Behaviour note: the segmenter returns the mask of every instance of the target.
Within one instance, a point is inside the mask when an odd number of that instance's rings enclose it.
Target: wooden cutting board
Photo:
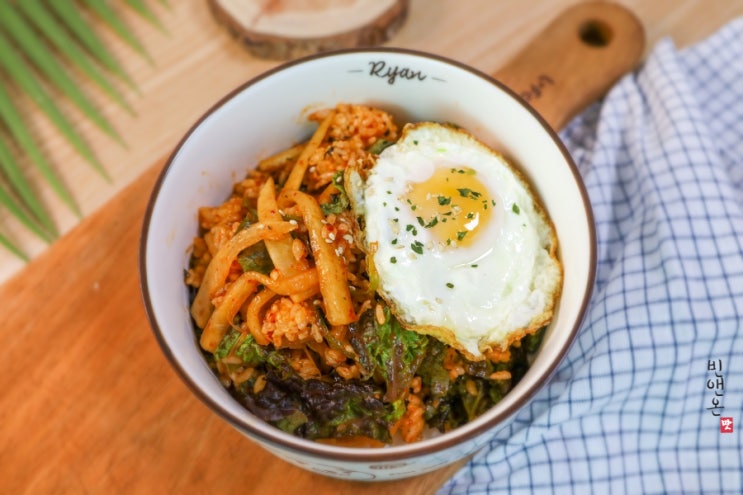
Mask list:
[[[335,480],[301,470],[264,451],[222,421],[193,396],[168,365],[150,331],[141,300],[137,267],[140,230],[147,199],[164,161],[157,164],[39,258],[20,275],[1,288],[7,339],[0,367],[2,433],[0,447],[1,493],[137,493],[168,494],[201,493],[328,494],[431,493],[454,472],[455,466],[427,476],[391,483],[369,485]]]
[[[377,484],[365,484],[335,480],[301,470],[269,454],[228,426],[193,396],[169,366],[152,335],[142,305],[138,273],[138,253],[141,223],[150,191],[165,162],[165,157],[150,165],[144,173],[0,288],[5,338],[0,366],[0,493],[279,493],[286,495],[297,493],[412,494],[434,493],[460,466],[456,465],[415,478]],[[524,72],[517,58],[500,76],[540,107],[541,96],[559,85],[539,86],[540,74],[558,82],[552,71]],[[539,108],[557,126],[571,113],[565,109]],[[569,104],[572,111],[598,94],[583,93],[584,102]],[[564,79],[567,89],[576,83]]]
[[[460,465],[456,465],[416,478],[374,485],[340,481],[310,473],[279,460],[240,435],[195,399],[171,370],[151,334],[141,302],[137,264],[140,230],[146,203],[155,180],[164,163],[163,159],[39,258],[0,290],[0,299],[6,302],[6,351],[0,367],[0,409],[3,415],[3,440],[0,446],[0,464],[8,471],[4,481],[9,492],[51,492],[202,493],[218,488],[222,492],[285,493],[332,493],[433,493]],[[630,24],[614,28],[626,38],[612,40],[608,54],[586,46],[574,32],[587,15],[593,19],[603,11],[579,11],[574,19],[564,19],[548,28],[540,42],[527,48],[532,58],[518,57],[498,74],[520,92],[530,92],[543,76],[552,82],[531,100],[556,127],[638,62],[643,46],[642,29],[632,17],[616,17],[625,11],[612,11],[605,22]],[[595,53],[602,53],[599,77],[591,88],[576,89],[574,80],[584,85],[588,79],[574,79],[582,60]],[[576,54],[572,64],[553,65],[554,56],[542,50],[557,47]],[[561,104],[576,91],[583,95],[566,106]]]

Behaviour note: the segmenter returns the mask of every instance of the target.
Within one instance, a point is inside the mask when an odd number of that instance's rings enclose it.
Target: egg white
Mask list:
[[[415,331],[432,335],[460,350],[472,359],[482,359],[488,350],[505,348],[514,340],[541,327],[549,321],[562,284],[562,269],[556,255],[557,244],[554,228],[524,179],[498,154],[463,130],[433,123],[407,125],[399,141],[383,151],[364,183],[358,174],[347,175],[347,186],[358,214],[364,217],[366,246],[380,281],[378,291],[404,326]],[[482,193],[494,210],[489,222],[479,227],[477,236],[469,246],[443,242],[420,224],[417,213],[405,199],[412,185],[426,182],[439,167],[453,168],[468,167],[486,188]]]

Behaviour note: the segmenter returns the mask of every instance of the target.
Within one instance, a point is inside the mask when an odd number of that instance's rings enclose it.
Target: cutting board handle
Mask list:
[[[645,36],[642,24],[632,12],[617,4],[606,2],[589,2],[578,4],[568,9],[554,20],[508,63],[493,75],[529,103],[554,129],[559,130],[573,117],[593,102],[602,97],[619,78],[635,68],[641,60],[645,46]]]

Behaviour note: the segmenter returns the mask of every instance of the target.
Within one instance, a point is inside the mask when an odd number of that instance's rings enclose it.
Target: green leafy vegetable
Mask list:
[[[435,339],[430,339],[427,351],[417,371],[428,392],[425,407],[424,417],[429,425],[443,431],[445,427],[446,420],[449,416],[449,404],[446,399],[451,385],[449,374],[443,365],[446,353],[446,345]]]
[[[230,352],[239,338],[241,334],[233,329],[231,329],[225,336],[220,343],[214,353],[214,357],[217,359],[224,359]]]
[[[525,337],[520,344],[512,347],[510,362],[495,363],[488,360],[470,361],[436,339],[405,330],[387,307],[383,306],[384,323],[378,323],[375,311],[366,310],[357,321],[349,326],[349,340],[355,352],[346,354],[349,359],[355,359],[362,369],[361,379],[345,380],[333,372],[319,378],[303,379],[292,367],[288,351],[257,344],[251,334],[244,335],[234,329],[228,332],[212,357],[218,360],[231,356],[227,369],[235,372],[247,367],[256,369],[249,380],[229,389],[235,398],[256,416],[291,434],[310,439],[337,438],[364,436],[386,443],[391,442],[390,429],[405,414],[409,383],[416,376],[420,378],[425,421],[428,426],[444,432],[473,420],[501,400],[526,372],[531,354],[538,349],[543,331]],[[493,373],[508,370],[512,379],[494,378]],[[450,375],[452,366],[461,369],[460,374]]]
[[[389,426],[405,412],[400,403],[386,404],[378,398],[382,390],[375,384],[356,380],[330,379],[302,379],[292,368],[287,359],[280,351],[258,345],[248,336],[235,353],[249,365],[263,365],[265,385],[257,394],[253,392],[255,379],[249,380],[231,392],[253,414],[287,432],[309,439],[366,436],[384,442],[390,442]]]
[[[359,361],[367,375],[372,375],[384,381],[386,385],[386,391],[383,398],[387,403],[400,399],[407,390],[408,386],[423,358],[428,341],[428,337],[411,331],[405,330],[385,305],[384,309],[385,323],[379,324],[370,310],[362,314],[358,323],[350,326],[351,340],[352,345],[359,356]]]
[[[268,275],[274,268],[273,263],[267,250],[264,242],[261,241],[244,250],[239,254],[237,259],[244,272],[257,272]]]
[[[333,176],[332,182],[333,184],[339,192],[331,195],[331,201],[328,203],[321,204],[321,209],[324,215],[335,214],[341,213],[349,208],[350,204],[343,182],[343,171],[338,171]]]

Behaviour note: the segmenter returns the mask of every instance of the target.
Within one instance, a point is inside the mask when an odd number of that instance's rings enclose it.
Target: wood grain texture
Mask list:
[[[215,101],[238,84],[275,64],[252,58],[211,19],[204,1],[171,2],[172,12],[160,12],[171,35],[167,36],[136,23],[157,64],[152,67],[115,43],[118,54],[142,88],[142,95],[129,95],[139,117],[127,116],[99,97],[100,105],[130,145],[124,150],[76,120],[115,179],[112,184],[103,183],[40,118],[34,121],[55,164],[64,164],[64,176],[88,216],[82,223],[68,213],[41,187],[40,191],[67,235],[49,248],[16,234],[36,260],[24,267],[0,254],[0,273],[5,282],[0,288],[6,335],[0,367],[0,493],[209,493],[213,492],[278,493],[432,494],[456,467],[403,481],[371,485],[343,482],[310,474],[274,458],[232,429],[194,398],[170,368],[157,345],[146,320],[139,289],[137,254],[142,218],[147,199],[164,159],[185,131]],[[557,14],[575,0],[535,0],[527,10],[518,0],[412,1],[409,20],[390,45],[426,50],[460,60],[488,72],[502,66]],[[743,11],[743,1],[627,0],[645,27],[649,46],[664,36],[672,36],[681,47],[700,40]],[[9,219],[0,219],[0,228],[14,233],[18,228]]]
[[[376,494],[431,493],[454,472],[455,466],[412,479],[375,484],[335,480],[301,470],[269,454],[222,421],[195,398],[168,365],[149,328],[139,292],[138,249],[142,215],[161,164],[157,164],[25,269],[23,276],[12,279],[0,289],[0,300],[13,302],[4,320],[13,333],[0,364],[2,427],[0,431],[0,471],[3,493],[180,493],[219,493],[306,494],[331,494],[337,493]]]
[[[407,16],[409,0],[279,0],[266,0],[255,2],[245,2],[241,0],[207,0],[216,19],[253,55],[271,60],[289,60],[326,51],[378,45],[390,39],[401,27]]]
[[[137,115],[133,116],[112,102],[93,85],[84,84],[83,88],[128,144],[124,148],[99,131],[65,100],[59,102],[88,142],[111,176],[113,181],[107,182],[91,169],[28,99],[14,95],[43,144],[44,151],[86,216],[94,212],[171,150],[186,131],[208,108],[236,86],[278,64],[252,56],[215,21],[205,0],[171,2],[168,10],[160,2],[148,0],[167,30],[166,34],[138,18],[131,10],[123,9],[124,19],[147,48],[154,62],[150,64],[117,39],[111,31],[100,25],[99,32],[140,88],[138,93],[124,86],[120,88]],[[464,2],[457,0],[411,0],[407,20],[400,30],[386,45],[427,51],[455,59],[487,72],[502,67],[558,13],[581,0],[532,0],[527,8],[517,0],[468,0]],[[671,37],[680,48],[701,40],[738,15],[743,15],[743,3],[739,0],[656,0],[617,0],[635,12],[645,27],[648,48],[663,37]],[[42,182],[30,163],[26,163],[28,177],[37,183],[37,192],[50,211],[61,232],[68,232],[80,221]],[[27,232],[13,219],[0,213],[0,232],[12,239],[34,258],[49,247]],[[25,264],[0,248],[0,283],[23,269]]]
[[[645,33],[641,22],[631,11],[617,4],[602,2],[589,2],[575,5],[557,16],[503,67],[495,72],[494,76],[532,105],[545,120],[555,129],[560,129],[590,103],[598,100],[621,77],[637,67],[645,49]]]

